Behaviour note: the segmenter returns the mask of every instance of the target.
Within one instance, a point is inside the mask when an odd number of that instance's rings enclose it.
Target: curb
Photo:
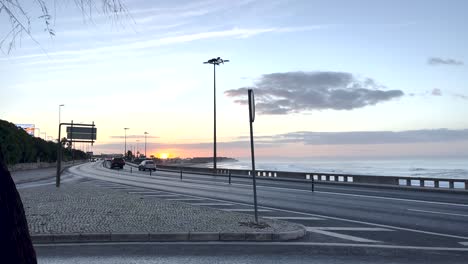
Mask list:
[[[266,241],[270,242],[275,241],[285,241],[298,239],[304,237],[306,233],[305,227],[301,225],[300,228],[292,231],[284,232],[247,232],[243,233],[233,232],[178,232],[166,233],[162,232],[152,233],[82,233],[60,234],[35,234],[31,235],[32,243],[37,244],[68,243],[110,242],[176,242],[199,241]]]

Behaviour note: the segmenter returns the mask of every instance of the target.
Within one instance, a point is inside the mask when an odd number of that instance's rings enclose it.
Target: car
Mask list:
[[[122,169],[123,169],[123,168],[125,164],[125,162],[123,158],[113,158],[111,161],[110,169],[111,167],[111,169],[115,167]]]
[[[141,171],[151,170],[156,171],[156,165],[154,161],[152,160],[143,160],[138,166],[138,170]]]

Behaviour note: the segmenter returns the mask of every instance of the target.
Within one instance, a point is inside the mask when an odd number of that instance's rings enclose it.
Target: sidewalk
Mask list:
[[[263,219],[259,222],[267,224],[261,228],[249,225],[254,219],[251,215],[223,211],[210,208],[189,205],[174,201],[168,201],[152,197],[143,197],[120,191],[96,187],[87,182],[72,181],[64,184],[58,189],[52,185],[23,189],[19,190],[22,198],[34,243],[101,241],[238,241],[246,240],[259,241],[281,241],[302,238],[305,234],[305,228],[301,225],[277,220]]]
[[[16,184],[20,184],[30,182],[43,180],[50,179],[54,178],[56,175],[56,166],[52,167],[35,169],[21,170],[10,172],[12,176],[12,178],[15,183]],[[84,163],[81,161],[78,161],[74,162],[63,162],[62,165],[62,170],[71,166],[80,164]]]

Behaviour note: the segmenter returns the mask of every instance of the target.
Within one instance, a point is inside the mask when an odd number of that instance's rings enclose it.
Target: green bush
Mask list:
[[[28,135],[23,129],[19,128],[14,124],[4,120],[0,120],[0,150],[3,154],[5,163],[9,165],[13,165],[19,163],[35,162],[39,160],[42,162],[55,162],[57,159],[57,154],[58,144],[54,142],[48,141]],[[74,155],[74,159],[86,159],[87,155],[83,151],[64,149],[63,154],[63,160],[67,161],[72,159],[72,154]]]

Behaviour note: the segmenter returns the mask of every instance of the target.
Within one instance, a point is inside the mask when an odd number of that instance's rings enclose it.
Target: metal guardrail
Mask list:
[[[312,190],[315,183],[320,184],[334,184],[367,185],[378,185],[411,188],[411,187],[420,188],[425,188],[437,190],[449,190],[468,191],[468,180],[460,179],[450,179],[427,177],[423,177],[385,176],[363,175],[357,175],[337,173],[320,173],[298,172],[277,171],[263,170],[256,170],[257,176],[262,179],[281,180],[308,183],[312,185]],[[175,172],[184,172],[194,174],[210,175],[247,178],[251,178],[251,170],[229,169],[219,169],[215,170],[210,168],[188,167],[179,166],[157,165],[157,170]]]

